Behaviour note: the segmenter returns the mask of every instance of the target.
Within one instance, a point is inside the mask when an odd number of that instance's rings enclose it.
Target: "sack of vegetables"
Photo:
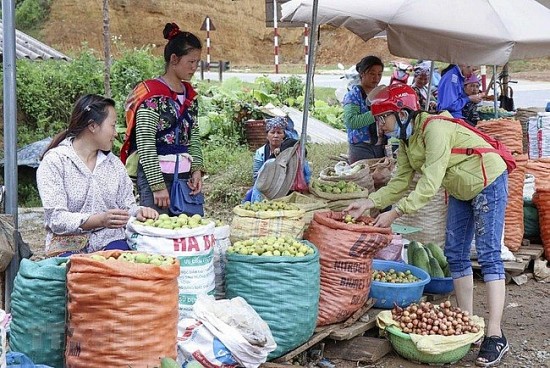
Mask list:
[[[354,222],[350,215],[345,216],[340,212],[317,212],[303,237],[319,248],[321,268],[321,285],[319,305],[319,315],[317,323],[320,326],[339,322],[345,320],[364,305],[368,298],[371,284],[372,262],[374,256],[378,250],[388,245],[392,241],[391,229],[375,227],[368,225],[373,219],[366,217],[361,217]]]

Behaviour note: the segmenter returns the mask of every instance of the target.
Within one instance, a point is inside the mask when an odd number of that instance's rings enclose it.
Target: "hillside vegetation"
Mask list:
[[[183,29],[193,32],[204,41],[207,33],[199,30],[207,14],[216,28],[211,34],[211,60],[230,60],[232,65],[268,65],[274,63],[273,28],[266,27],[264,0],[254,0],[110,0],[110,14],[111,34],[117,38],[112,52],[117,53],[116,43],[122,43],[126,46],[139,48],[145,45],[154,44],[156,54],[161,55],[165,42],[161,33],[166,22],[175,22]],[[64,52],[79,49],[83,43],[96,50],[102,50],[103,32],[102,0],[51,0],[49,16],[40,32],[41,40]],[[386,60],[390,55],[383,40],[372,40],[366,43],[357,36],[347,30],[324,27],[321,32],[317,59],[320,64],[331,65],[341,62],[346,65],[357,62],[361,57],[368,53],[378,54]],[[280,64],[299,64],[304,62],[303,28],[279,28],[280,40]]]

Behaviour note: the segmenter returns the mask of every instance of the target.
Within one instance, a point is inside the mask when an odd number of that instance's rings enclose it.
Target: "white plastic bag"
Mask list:
[[[177,353],[178,355],[177,360],[183,367],[191,366],[194,361],[198,362],[201,367],[213,367],[228,368],[237,367],[238,363],[230,352],[219,339],[215,337],[203,323],[192,318],[183,318],[178,323]]]
[[[525,174],[524,184],[523,191],[523,198],[524,202],[532,203],[532,199],[534,194],[535,194],[535,176],[530,174]]]
[[[348,163],[343,161],[339,161],[339,162],[335,164],[334,169],[336,176],[350,175],[352,168]]]
[[[255,368],[266,361],[269,353],[277,347],[268,325],[243,298],[237,297],[232,299],[216,300],[211,296],[201,295],[197,299],[193,307],[194,316],[207,327],[231,352],[234,358],[245,368]]]

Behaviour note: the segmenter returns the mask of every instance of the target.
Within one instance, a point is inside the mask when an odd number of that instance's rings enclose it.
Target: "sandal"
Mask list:
[[[497,336],[485,337],[481,345],[478,356],[476,360],[476,366],[487,367],[492,367],[498,365],[503,357],[509,350],[509,345],[506,338],[502,334],[502,337]]]

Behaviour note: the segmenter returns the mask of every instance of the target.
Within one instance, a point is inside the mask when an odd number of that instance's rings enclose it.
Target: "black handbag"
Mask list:
[[[499,97],[498,96],[498,100],[500,103],[499,107],[502,108],[507,111],[514,111],[515,109],[513,97],[513,91],[511,87],[508,87],[508,89],[510,96],[506,95],[508,94],[501,93]]]
[[[191,189],[188,184],[188,179],[179,179],[179,158],[180,154],[176,154],[176,161],[173,180],[170,192],[170,205],[169,209],[172,214],[177,215],[181,214],[192,215],[197,214],[204,217],[204,211],[203,207],[204,203],[204,195],[202,192],[194,195],[191,194]],[[179,142],[179,135],[180,131],[179,124],[176,128],[176,142]]]

